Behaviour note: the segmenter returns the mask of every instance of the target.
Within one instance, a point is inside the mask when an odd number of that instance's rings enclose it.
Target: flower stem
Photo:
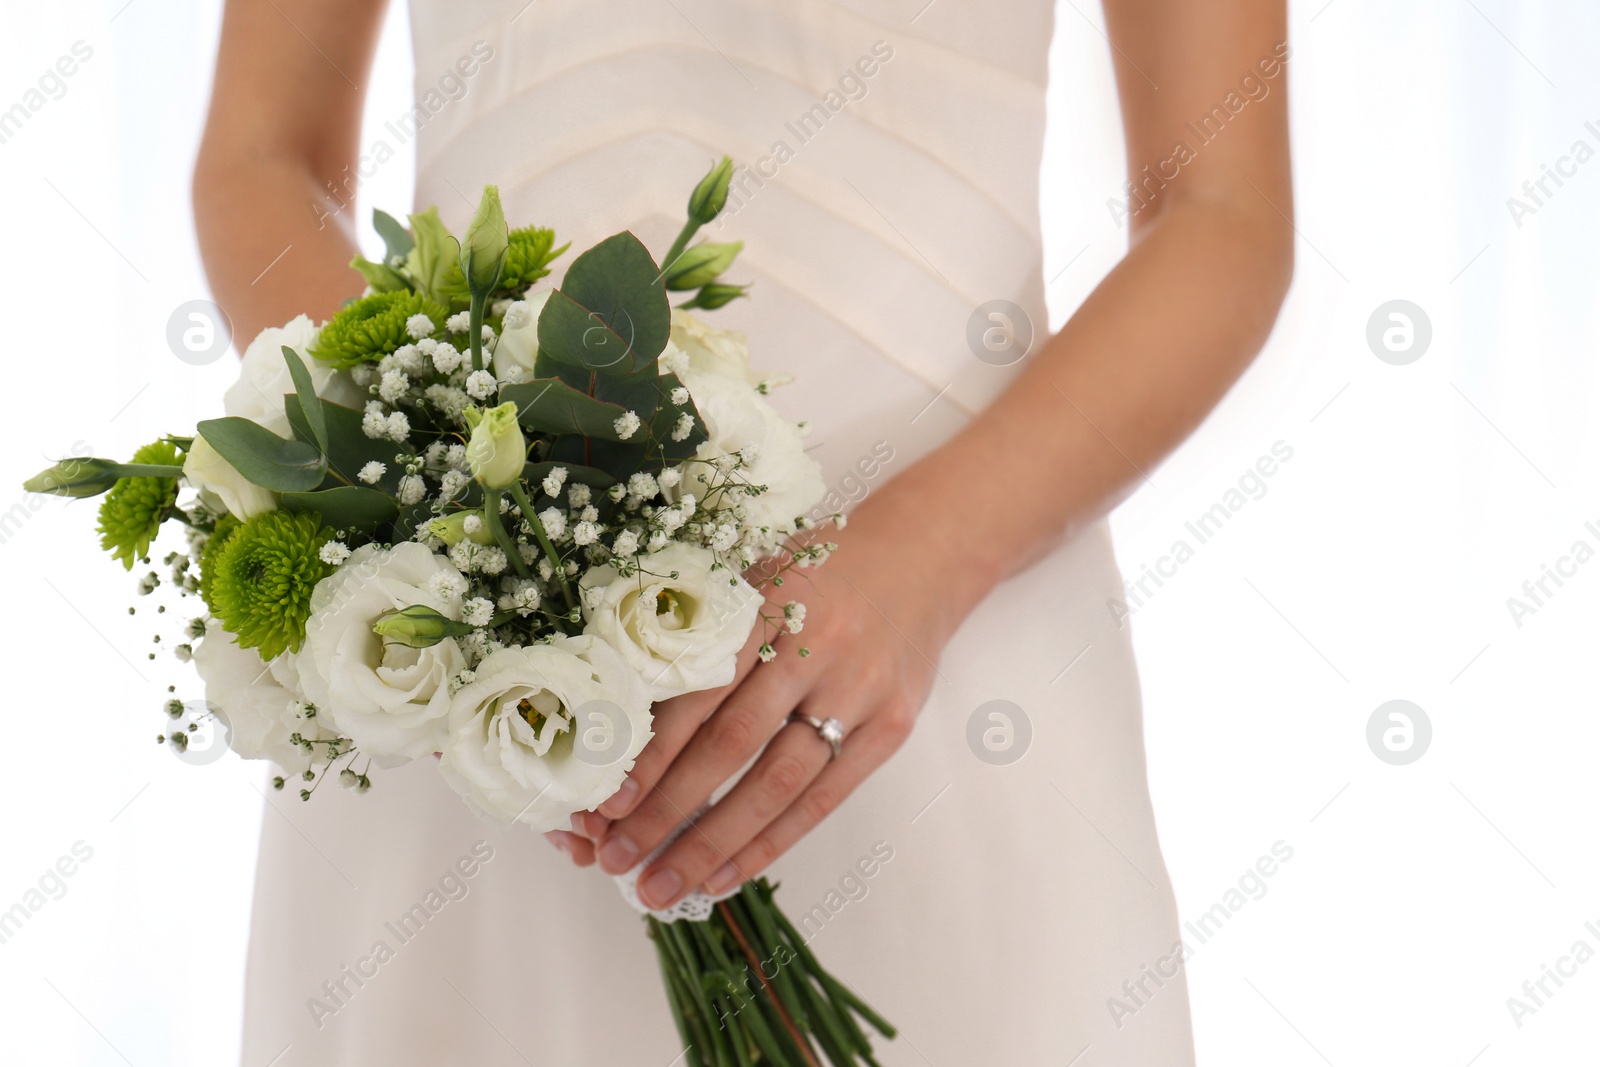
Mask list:
[[[534,533],[553,569],[555,578],[559,584],[569,611],[577,607],[577,603],[573,593],[566,579],[564,564],[549,538],[542,523],[519,482],[509,486],[509,492],[525,519],[533,529]]]
[[[665,275],[684,251],[688,243],[701,226],[692,218],[687,221],[661,263],[661,274]]]
[[[530,578],[530,572],[517,547],[502,523],[499,512],[499,506],[502,499],[502,493],[486,491],[482,513],[484,519],[497,543],[522,578]]]
[[[482,330],[487,293],[473,293],[470,298],[469,324],[469,337],[472,367],[475,372],[485,369],[482,346]]]

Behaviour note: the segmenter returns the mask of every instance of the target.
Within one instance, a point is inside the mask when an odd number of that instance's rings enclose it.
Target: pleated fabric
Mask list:
[[[551,225],[578,250],[629,228],[660,257],[679,229],[691,186],[724,152],[740,164],[728,210],[707,236],[745,242],[732,278],[753,283],[752,296],[706,318],[749,333],[757,365],[795,376],[773,399],[789,416],[806,419],[836,507],[861,500],[961,429],[1016,373],[976,357],[968,325],[987,301],[1012,303],[1041,336],[1046,324],[1037,197],[1052,7],[1042,0],[1010,4],[712,0],[413,0],[419,207],[434,204],[459,233],[486,182],[498,184],[511,223]],[[938,658],[935,688],[905,748],[770,872],[822,960],[903,1029],[878,1055],[883,1064],[1176,1067],[1193,1063],[1176,915],[1148,798],[1137,675],[1128,638],[1106,606],[1122,587],[1104,523],[1070,539],[989,595]],[[248,972],[244,1065],[276,1065],[670,1065],[682,1053],[642,924],[603,875],[577,869],[537,837],[476,821],[425,761],[380,776],[366,796],[321,790],[311,804],[275,797],[265,818]],[[955,486],[931,522],[959,522],[964,494]]]

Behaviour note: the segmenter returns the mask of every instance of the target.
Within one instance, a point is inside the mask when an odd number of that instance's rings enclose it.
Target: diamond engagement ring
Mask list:
[[[841,753],[845,730],[843,723],[836,718],[819,719],[813,716],[795,711],[789,717],[789,721],[804,723],[814,728],[822,739],[827,742],[831,750],[831,759],[837,759]]]

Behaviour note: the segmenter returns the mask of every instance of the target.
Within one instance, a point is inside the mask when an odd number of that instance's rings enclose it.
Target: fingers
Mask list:
[[[738,688],[757,662],[759,640],[754,634],[737,657],[734,681],[719,689],[697,692],[660,702],[653,710],[652,738],[637,758],[634,766],[616,794],[599,806],[596,813],[580,813],[588,816],[580,826],[575,815],[574,830],[597,841],[606,833],[611,821],[628,815],[648,792],[655,787],[702,723]]]
[[[834,811],[869,775],[891,757],[908,736],[914,715],[893,707],[878,713],[854,734],[847,734],[840,757],[828,763],[796,800],[703,883],[706,891],[713,894],[725,892],[744,880],[754,878]],[[646,879],[654,874],[646,871]]]
[[[655,788],[646,794],[631,813],[611,826],[596,851],[602,868],[614,874],[628,870],[709,799],[713,791],[730,778],[766,744],[808,687],[810,679],[790,662],[754,671],[699,729],[668,768]]]
[[[595,862],[594,846],[591,842],[570,832],[557,830],[547,832],[544,836],[555,847],[569,856],[578,867],[592,866]]]
[[[639,879],[640,895],[654,907],[667,906],[683,891],[706,882],[715,872],[728,867],[732,858],[796,800],[828,764],[831,749],[810,725],[797,721],[781,728],[751,769],[728,794],[702,816],[661,855]]]

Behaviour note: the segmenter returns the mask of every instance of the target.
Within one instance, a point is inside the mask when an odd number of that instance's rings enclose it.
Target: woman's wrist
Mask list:
[[[981,546],[970,542],[974,524],[962,522],[946,479],[932,477],[924,461],[881,487],[851,512],[846,530],[836,537],[843,549],[828,566],[842,566],[856,583],[872,586],[861,590],[899,628],[935,649],[943,646],[1004,575],[1002,566],[986,558]]]

